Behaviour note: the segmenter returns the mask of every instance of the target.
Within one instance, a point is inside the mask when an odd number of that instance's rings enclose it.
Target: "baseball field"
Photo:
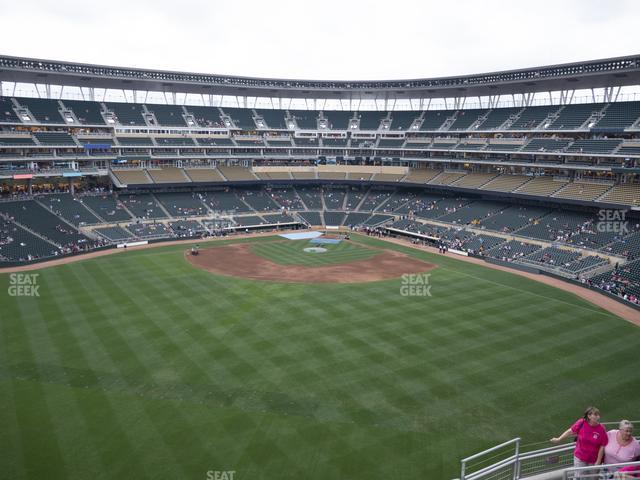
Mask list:
[[[561,433],[591,403],[603,410],[603,421],[637,417],[640,388],[639,328],[569,293],[526,278],[360,235],[338,244],[323,245],[325,253],[306,253],[309,242],[269,237],[202,243],[198,257],[188,255],[188,245],[177,245],[126,252],[28,272],[38,289],[11,290],[16,275],[0,274],[0,479],[206,479],[233,475],[233,479],[450,479],[459,475],[459,458],[520,435],[525,443],[539,442]]]

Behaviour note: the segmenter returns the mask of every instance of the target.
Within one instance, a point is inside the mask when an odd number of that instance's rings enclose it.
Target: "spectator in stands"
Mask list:
[[[608,442],[607,432],[599,422],[600,418],[600,411],[595,407],[588,407],[585,411],[583,417],[578,420],[558,437],[551,438],[550,442],[558,443],[566,439],[571,436],[577,437],[574,453],[574,467],[580,467],[592,466],[602,464],[604,457],[604,450]],[[583,476],[593,474],[588,470],[584,470],[577,474],[574,478],[582,478]]]
[[[604,451],[604,464],[624,463],[633,461],[640,457],[640,442],[633,437],[633,424],[627,420],[622,420],[619,424],[619,429],[613,429],[607,432],[608,442]],[[609,470],[612,474],[616,469],[614,468]]]

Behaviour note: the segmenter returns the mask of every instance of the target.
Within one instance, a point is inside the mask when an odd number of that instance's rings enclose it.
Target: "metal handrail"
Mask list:
[[[470,461],[507,446],[514,444],[516,449],[515,455],[506,459],[504,459],[498,463],[480,470],[478,472],[474,472],[474,475],[478,475],[480,472],[485,473],[486,468],[498,468],[503,465],[508,463],[508,459],[513,459],[514,462],[517,457],[519,452],[520,437],[518,437],[505,442],[473,455],[465,458],[461,460],[461,475],[460,480],[465,480],[466,476],[466,471],[467,463]]]
[[[628,462],[612,464],[603,464],[595,466],[575,467],[567,468],[563,470],[563,479],[566,480],[573,479],[576,472],[591,471],[597,470],[597,472],[588,476],[590,477],[599,478],[602,469],[615,468],[617,469],[628,466],[640,466],[640,461],[635,461],[631,462]]]

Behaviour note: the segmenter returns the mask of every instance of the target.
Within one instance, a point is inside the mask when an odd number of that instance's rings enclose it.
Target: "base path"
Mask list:
[[[198,255],[189,255],[189,251],[185,253],[189,262],[195,266],[216,274],[255,280],[263,280],[290,283],[361,283],[398,278],[404,274],[413,274],[427,272],[435,268],[433,264],[421,261],[402,253],[385,250],[370,258],[337,264],[311,267],[299,265],[281,265],[253,253],[249,244],[237,244],[200,250]]]

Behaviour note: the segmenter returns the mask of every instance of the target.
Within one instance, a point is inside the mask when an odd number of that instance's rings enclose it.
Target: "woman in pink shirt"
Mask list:
[[[600,411],[595,407],[588,407],[585,412],[583,418],[579,419],[568,429],[558,437],[554,437],[550,441],[554,443],[558,443],[571,436],[576,436],[576,444],[574,452],[574,467],[580,467],[598,465],[602,464],[604,456],[604,449],[608,442],[607,432],[599,422],[600,418]],[[579,478],[593,472],[587,471],[578,472],[574,478]]]
[[[640,457],[640,442],[633,437],[633,424],[627,420],[622,420],[619,425],[619,429],[607,431],[608,443],[605,448],[604,455],[604,464],[624,463],[633,461]],[[613,472],[618,469],[612,467],[609,471]]]

